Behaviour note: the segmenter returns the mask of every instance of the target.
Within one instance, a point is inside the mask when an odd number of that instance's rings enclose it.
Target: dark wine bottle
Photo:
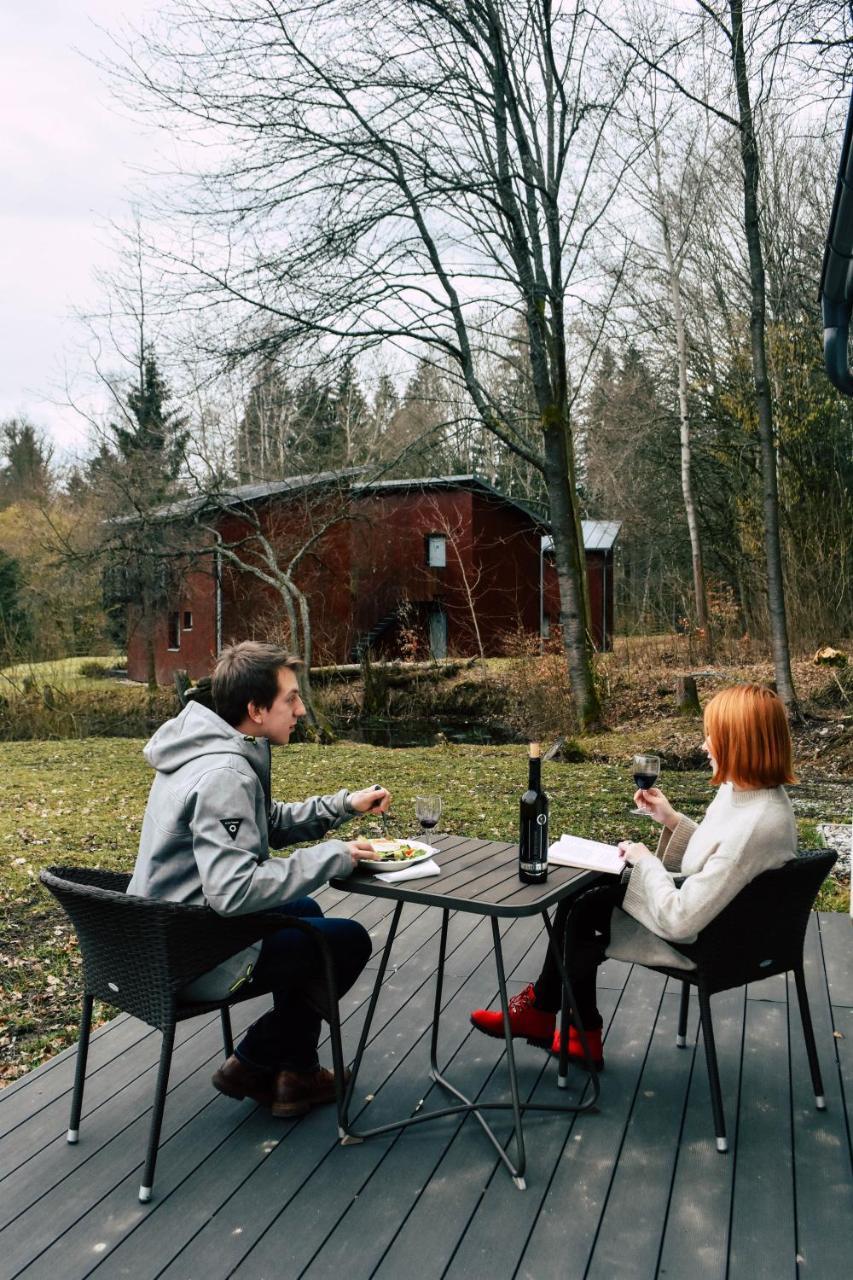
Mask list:
[[[531,743],[529,747],[529,772],[528,787],[521,797],[520,807],[519,862],[519,879],[527,883],[543,883],[547,880],[548,828],[548,798],[541,786],[541,760],[539,743]]]

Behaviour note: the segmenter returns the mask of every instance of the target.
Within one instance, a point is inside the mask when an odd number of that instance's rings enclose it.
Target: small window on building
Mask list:
[[[431,567],[438,567],[442,568],[446,567],[446,539],[444,535],[428,535],[426,540],[427,546],[427,564]]]
[[[192,630],[193,623],[191,611],[183,611],[183,620],[182,627],[184,631]]]
[[[168,615],[168,649],[177,651],[180,647],[180,614],[177,612],[173,612]]]

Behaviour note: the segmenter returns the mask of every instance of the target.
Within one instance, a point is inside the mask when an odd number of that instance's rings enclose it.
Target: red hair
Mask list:
[[[777,695],[765,687],[757,684],[740,684],[721,691],[707,705],[704,712],[704,726],[716,767],[712,780],[714,785],[728,780],[739,786],[750,788],[771,787],[795,782],[792,765],[792,745],[785,708]]]

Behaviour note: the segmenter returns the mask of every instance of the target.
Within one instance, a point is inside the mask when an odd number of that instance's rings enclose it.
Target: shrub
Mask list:
[[[78,669],[80,676],[89,679],[106,679],[111,677],[114,669],[102,662],[92,660],[81,663]]]
[[[0,698],[0,740],[60,739],[95,737],[146,737],[165,720],[175,715],[179,707],[173,690],[165,688],[150,692],[141,687],[111,686],[100,689],[62,690],[50,685],[41,691],[32,687],[26,694],[8,693]]]
[[[509,722],[527,738],[567,737],[577,729],[577,718],[561,638],[556,628],[545,644],[545,653],[539,654],[539,637],[520,629],[505,636],[503,646],[507,655],[516,659],[504,672],[503,683],[509,696],[507,714]],[[599,696],[603,697],[607,691],[599,688]]]

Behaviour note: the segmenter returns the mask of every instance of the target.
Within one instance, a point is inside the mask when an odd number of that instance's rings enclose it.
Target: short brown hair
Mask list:
[[[721,691],[707,705],[704,712],[704,726],[717,767],[711,781],[716,784],[726,781],[745,787],[771,787],[795,782],[792,765],[792,745],[785,708],[776,694],[766,687],[756,684],[740,684]]]
[[[264,709],[270,708],[278,693],[278,672],[285,667],[295,672],[303,666],[302,660],[280,646],[253,641],[242,641],[223,650],[217,662],[212,679],[212,696],[216,713],[233,727],[241,723],[247,715],[249,702]]]

